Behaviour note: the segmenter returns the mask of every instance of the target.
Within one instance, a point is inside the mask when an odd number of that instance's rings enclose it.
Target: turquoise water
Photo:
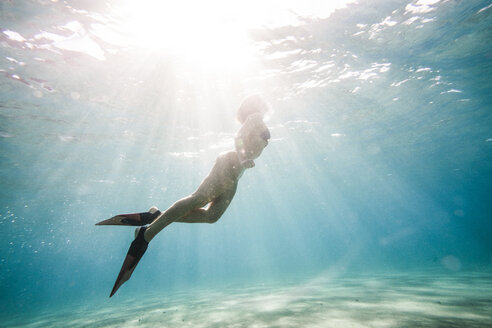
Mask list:
[[[357,1],[330,13],[293,11],[291,21],[273,24],[253,23],[241,36],[232,22],[246,20],[246,14],[207,20],[188,8],[181,8],[169,25],[144,32],[135,29],[117,1],[1,1],[0,6],[0,232],[0,317],[6,326],[70,326],[311,327],[486,327],[492,325],[492,198],[492,45],[492,3],[488,1]],[[239,126],[233,115],[244,96],[259,92],[273,105],[268,122],[273,139],[253,168],[244,173],[232,204],[216,224],[172,224],[155,238],[133,275],[110,300],[108,296],[133,236],[132,227],[95,227],[94,223],[120,213],[145,211],[155,204],[162,210],[193,191],[208,172],[218,154],[233,147],[233,137]],[[214,7],[212,11],[197,10],[205,16],[225,12],[231,8]],[[225,23],[219,31],[207,28],[218,22]],[[175,13],[168,8],[166,21]],[[233,31],[232,38],[221,31]]]

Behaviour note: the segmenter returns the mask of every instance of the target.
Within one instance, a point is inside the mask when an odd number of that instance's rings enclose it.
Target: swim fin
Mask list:
[[[150,208],[148,212],[124,214],[117,215],[109,219],[98,222],[96,225],[116,225],[137,226],[141,226],[152,223],[161,213],[156,206]]]
[[[118,276],[116,280],[113,288],[109,297],[112,297],[119,288],[128,280],[129,280],[134,270],[147,249],[148,243],[144,238],[144,233],[147,227],[142,227],[136,229],[136,235],[135,239],[131,244]]]

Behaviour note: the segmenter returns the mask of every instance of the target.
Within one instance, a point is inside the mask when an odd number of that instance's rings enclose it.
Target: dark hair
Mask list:
[[[265,114],[269,109],[269,104],[259,95],[252,95],[245,98],[239,108],[236,117],[242,125],[246,120],[249,115],[256,113],[260,113]]]

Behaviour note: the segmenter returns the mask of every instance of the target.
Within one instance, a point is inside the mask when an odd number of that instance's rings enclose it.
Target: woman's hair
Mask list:
[[[260,95],[252,95],[245,98],[239,108],[236,117],[242,125],[246,120],[249,115],[256,113],[260,113],[265,114],[269,110],[270,106]]]

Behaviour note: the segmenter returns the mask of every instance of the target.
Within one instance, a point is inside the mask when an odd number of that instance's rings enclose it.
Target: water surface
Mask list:
[[[192,326],[387,326],[482,327],[490,325],[492,244],[491,233],[492,120],[491,5],[489,1],[371,0],[346,3],[335,10],[314,4],[281,9],[283,20],[250,20],[254,15],[242,8],[203,6],[192,12],[192,4],[166,10],[166,16],[155,15],[150,2],[126,11],[122,2],[54,1],[22,1],[0,3],[0,232],[0,314],[10,326],[150,326],[188,324]],[[233,137],[239,126],[233,115],[244,96],[259,92],[273,104],[269,122],[273,139],[253,169],[245,172],[232,205],[223,217],[213,225],[172,224],[153,241],[130,281],[112,299],[107,298],[134,233],[130,227],[94,227],[95,223],[116,214],[143,211],[156,204],[162,210],[193,191],[207,173],[219,153],[233,148]],[[143,10],[151,22],[164,21],[154,29],[135,18]],[[135,315],[130,305],[139,304]]]

